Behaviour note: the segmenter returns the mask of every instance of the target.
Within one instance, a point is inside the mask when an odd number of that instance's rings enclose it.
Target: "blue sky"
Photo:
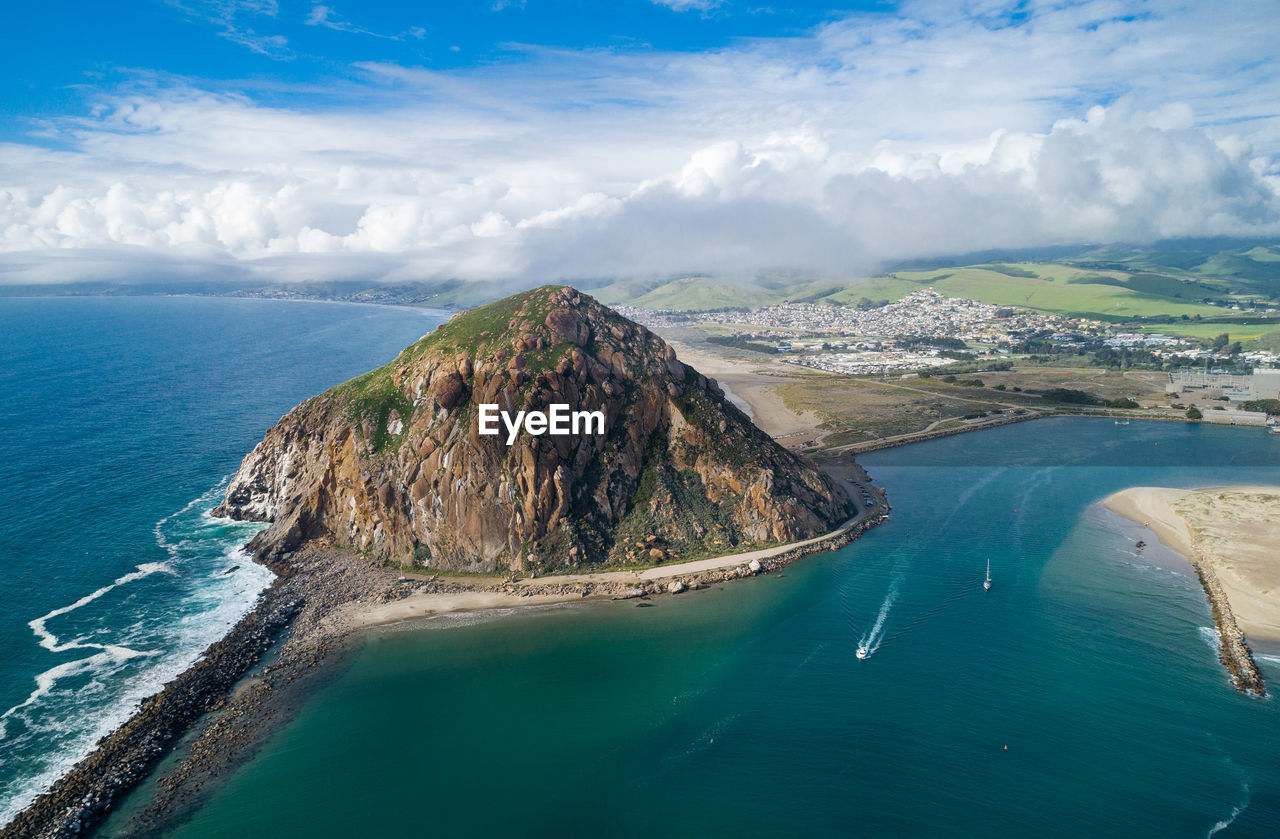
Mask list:
[[[27,3],[7,10],[0,77],[0,282],[159,276],[310,278],[532,277],[538,279],[710,272],[731,276],[785,268],[856,279],[890,259],[1000,247],[1206,235],[1280,236],[1280,78],[1276,70],[1280,6],[1182,0],[913,0],[840,6],[672,0],[348,4],[307,0],[138,0],[125,4]]]
[[[353,3],[288,0],[269,2],[132,0],[126,3],[92,3],[53,0],[43,3],[14,4],[5,12],[6,46],[2,56],[4,111],[9,132],[21,131],[21,117],[56,115],[87,104],[97,86],[120,82],[142,71],[246,86],[255,84],[264,99],[271,84],[324,84],[352,77],[356,63],[374,61],[441,70],[488,65],[518,66],[530,47],[595,50],[703,51],[727,46],[740,38],[801,36],[817,25],[856,10],[889,12],[889,3],[865,2],[833,7],[825,3],[720,3],[701,9],[696,1],[683,10],[650,0],[621,0],[607,3],[566,0]]]

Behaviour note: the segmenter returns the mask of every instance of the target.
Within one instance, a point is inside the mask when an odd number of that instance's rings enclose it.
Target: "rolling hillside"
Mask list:
[[[943,294],[998,305],[1016,306],[1118,322],[1150,320],[1163,330],[1201,337],[1228,330],[1246,339],[1271,340],[1280,329],[1276,313],[1263,310],[1280,306],[1280,245],[1212,240],[1166,243],[1149,249],[1118,245],[1081,249],[1078,253],[1048,261],[1009,259],[969,263],[932,260],[928,264],[902,265],[880,276],[839,280],[794,277],[756,277],[748,280],[696,277],[603,283],[592,291],[606,302],[660,310],[709,311],[796,302],[854,305],[897,300],[917,290],[929,287]]]

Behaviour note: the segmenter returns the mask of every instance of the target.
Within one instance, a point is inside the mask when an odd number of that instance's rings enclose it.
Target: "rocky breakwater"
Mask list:
[[[1192,563],[1209,602],[1219,637],[1219,655],[1231,678],[1233,686],[1239,691],[1259,697],[1266,696],[1264,679],[1254,659],[1245,637],[1238,625],[1226,594],[1211,563],[1204,561],[1193,539],[1195,550]]]
[[[95,751],[79,763],[0,831],[0,838],[87,836],[120,798],[143,779],[198,717],[221,706],[229,690],[260,658],[302,605],[288,586],[278,580],[262,596],[256,609],[239,622],[227,636],[210,646],[197,662],[140,705],[135,714],[120,728],[99,742]]]
[[[244,461],[217,513],[239,519],[272,522],[252,544],[265,558],[291,551],[311,540],[327,537],[380,563],[413,570],[514,571],[533,574],[653,561],[690,553],[726,553],[738,546],[788,543],[825,533],[852,514],[851,500],[822,471],[781,447],[728,401],[717,384],[688,366],[657,336],[570,287],[544,287],[460,314],[382,367],[303,403],[283,418]],[[603,415],[603,428],[577,433],[482,433],[482,411],[547,412],[554,406]]]
[[[142,705],[126,724],[100,742],[95,750],[0,831],[2,839],[88,836],[127,793],[145,779],[171,750],[181,747],[183,756],[152,782],[154,790],[124,824],[113,826],[113,836],[144,837],[163,835],[205,800],[209,781],[229,773],[290,716],[315,681],[333,669],[326,665],[346,650],[357,623],[351,617],[367,606],[399,599],[417,591],[394,572],[379,568],[347,551],[329,549],[322,540],[270,563],[278,577],[260,598],[253,611],[203,653],[199,660]],[[274,645],[273,655],[264,660],[264,654]]]

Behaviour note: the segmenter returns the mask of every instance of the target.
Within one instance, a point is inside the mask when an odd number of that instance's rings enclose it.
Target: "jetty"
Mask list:
[[[1280,532],[1275,512],[1280,506],[1280,487],[1245,486],[1204,488],[1198,490],[1155,487],[1134,487],[1115,493],[1104,500],[1105,507],[1151,530],[1162,542],[1183,556],[1196,574],[1209,604],[1219,641],[1219,655],[1235,689],[1259,697],[1266,696],[1265,684],[1246,639],[1246,631],[1261,639],[1275,638],[1274,627],[1280,624],[1280,602],[1270,596],[1280,578],[1280,567],[1275,566],[1273,546]],[[1230,597],[1238,598],[1233,606]]]
[[[1196,539],[1193,535],[1193,554],[1190,559],[1210,605],[1219,638],[1219,657],[1230,675],[1233,686],[1239,691],[1259,697],[1266,697],[1265,682],[1242,632],[1239,627],[1225,592],[1211,564],[1203,560]]]

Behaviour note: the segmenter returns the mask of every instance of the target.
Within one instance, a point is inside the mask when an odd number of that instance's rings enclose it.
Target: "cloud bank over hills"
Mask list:
[[[713,51],[519,49],[519,61],[441,72],[371,60],[324,86],[214,81],[132,72],[122,84],[96,89],[91,113],[40,119],[28,140],[0,146],[0,278],[10,282],[219,274],[282,279],[475,277],[559,278],[799,269],[850,277],[887,259],[1087,241],[1143,241],[1180,236],[1280,234],[1280,83],[1272,69],[1280,13],[1239,4],[1099,2],[1067,4],[914,3],[894,13],[849,15],[801,35],[747,40]]]

